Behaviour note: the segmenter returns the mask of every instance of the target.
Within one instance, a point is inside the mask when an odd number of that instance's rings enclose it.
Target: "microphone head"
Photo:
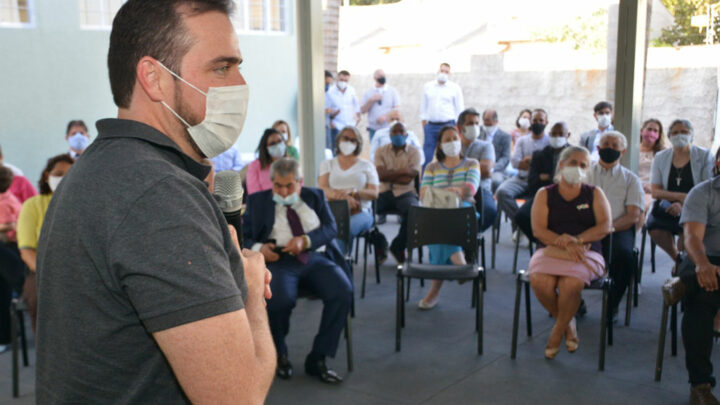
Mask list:
[[[227,170],[216,173],[214,183],[214,196],[219,206],[224,213],[232,213],[241,210],[243,195],[244,193],[240,174],[232,170]]]

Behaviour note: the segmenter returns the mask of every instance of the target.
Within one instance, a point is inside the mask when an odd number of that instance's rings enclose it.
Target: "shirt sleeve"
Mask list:
[[[641,183],[636,175],[632,173],[630,175],[630,182],[626,202],[626,206],[637,206],[642,211],[644,210],[645,202],[644,198],[644,194]]]
[[[527,138],[520,138],[517,142],[515,146],[515,149],[510,160],[511,163],[513,167],[517,168],[520,161],[522,160],[523,156],[523,140]]]
[[[661,186],[663,185],[662,178],[661,168],[660,168],[658,163],[657,154],[651,163],[650,184],[660,185]]]
[[[432,163],[425,167],[425,172],[424,172],[422,177],[421,188],[424,187],[429,187],[433,185],[434,173],[433,169],[434,169]]]
[[[697,222],[707,226],[709,215],[709,194],[711,189],[712,183],[708,182],[692,189],[687,196],[683,205],[680,221],[681,225],[688,222]]]
[[[486,142],[484,149],[483,147],[483,152],[481,155],[481,160],[489,160],[494,163],[495,161],[495,153],[493,145],[489,142]]]
[[[705,162],[703,163],[702,170],[700,174],[701,176],[700,180],[701,182],[712,178],[713,176],[714,159],[712,154],[710,150],[706,150],[704,157]]]
[[[473,197],[477,191],[480,181],[480,172],[479,163],[473,159],[469,165],[466,175],[465,181],[465,185],[470,189]]]
[[[363,96],[361,100],[361,105],[365,105],[365,104],[369,99],[371,90],[368,90],[363,93]]]
[[[319,176],[321,176],[330,173],[331,169],[331,160],[326,160],[322,162],[319,169]]]
[[[393,101],[391,105],[391,108],[396,109],[394,108],[398,108],[400,104],[400,100],[398,92],[393,88],[391,88],[393,97]]]
[[[384,158],[384,156],[382,153],[378,154],[374,153],[378,151],[371,151],[371,159],[373,159],[373,162],[376,167],[385,167],[386,165]]]
[[[225,225],[221,224],[209,199],[199,185],[174,177],[168,177],[154,185],[129,208],[128,215],[110,238],[108,260],[112,275],[125,293],[147,330],[151,333],[230,312],[244,308],[244,280],[242,264]]]
[[[418,148],[412,146],[408,148],[410,156],[409,163],[411,168],[415,169],[418,173],[422,173],[422,164],[423,162],[421,158],[421,150]]]
[[[375,167],[371,162],[367,161],[366,160],[365,168],[365,172],[367,180],[367,184],[372,185],[379,185],[379,177],[377,171]]]
[[[39,238],[38,229],[40,228],[39,221],[42,221],[40,209],[38,209],[38,199],[32,199],[23,204],[17,221],[17,237],[18,247],[21,249],[37,249]]]

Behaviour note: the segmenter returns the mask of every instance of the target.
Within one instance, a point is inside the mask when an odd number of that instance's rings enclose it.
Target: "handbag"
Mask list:
[[[428,187],[424,194],[421,202],[422,206],[431,208],[452,209],[460,207],[460,199],[458,195],[451,191],[440,188],[432,187]]]

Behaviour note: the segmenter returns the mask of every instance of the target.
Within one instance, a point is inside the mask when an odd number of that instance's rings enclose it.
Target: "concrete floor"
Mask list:
[[[511,273],[513,245],[510,240],[508,224],[504,222],[495,269],[489,269],[484,305],[484,355],[477,356],[473,314],[470,305],[471,284],[446,283],[442,290],[439,305],[431,311],[421,311],[415,306],[426,290],[414,281],[407,309],[402,351],[397,354],[394,349],[395,290],[394,263],[392,257],[381,269],[382,283],[376,284],[370,276],[365,299],[358,298],[363,263],[356,266],[356,317],[353,321],[355,370],[347,374],[344,340],[335,359],[329,359],[328,363],[346,377],[341,386],[328,386],[303,374],[302,365],[319,323],[321,302],[303,300],[298,303],[292,318],[291,331],[287,340],[296,375],[289,381],[275,380],[267,400],[267,404],[528,404],[687,404],[689,390],[681,343],[677,357],[670,356],[668,337],[662,383],[655,383],[653,379],[661,306],[660,284],[669,276],[671,263],[668,257],[658,249],[656,274],[651,273],[647,255],[639,307],[633,310],[631,327],[624,327],[623,310],[615,330],[615,344],[607,350],[605,372],[597,371],[601,292],[589,291],[583,294],[590,311],[578,324],[581,348],[572,355],[563,349],[553,361],[544,360],[543,351],[553,321],[532,296],[533,338],[528,338],[521,323],[517,359],[509,359],[515,287],[515,278]],[[0,404],[34,404],[34,349],[31,353],[31,366],[21,371],[21,398],[11,399],[10,353],[0,354]],[[396,218],[391,216],[381,230],[392,239],[398,228]],[[526,248],[520,253],[519,266],[524,269],[529,259]],[[490,247],[488,242],[487,251],[490,266]],[[718,364],[717,350],[712,359]]]

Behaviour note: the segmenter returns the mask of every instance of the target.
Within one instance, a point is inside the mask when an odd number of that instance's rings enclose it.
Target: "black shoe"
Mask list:
[[[293,374],[293,368],[286,355],[283,355],[278,358],[276,372],[276,376],[282,379],[287,380],[291,378]]]
[[[316,376],[322,381],[329,384],[340,384],[343,380],[335,371],[327,367],[324,358],[317,359],[313,360],[311,356],[307,356],[305,363],[305,370],[306,374],[312,376]]]
[[[583,298],[581,301],[581,303],[577,311],[575,316],[578,317],[583,317],[586,315],[587,311],[587,307]]]
[[[378,215],[377,218],[377,225],[382,225],[386,223],[387,221],[387,216],[385,215]]]
[[[716,405],[720,403],[712,393],[712,386],[707,383],[705,384],[701,384],[691,387],[690,398],[690,405]]]

